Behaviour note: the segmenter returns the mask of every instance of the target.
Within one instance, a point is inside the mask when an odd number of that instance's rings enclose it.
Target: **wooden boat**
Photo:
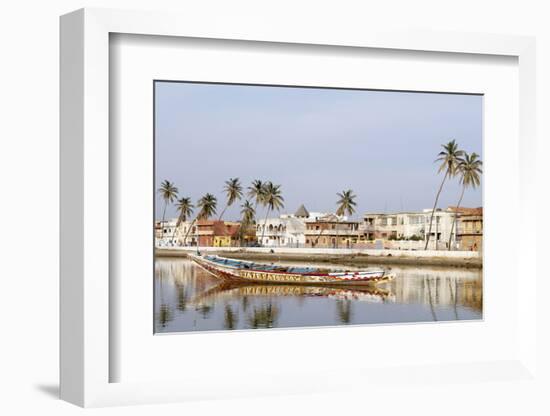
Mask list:
[[[325,285],[372,285],[390,281],[394,277],[383,269],[377,268],[369,268],[362,270],[334,270],[311,267],[284,266],[272,264],[265,264],[248,261],[226,258],[214,255],[189,254],[190,258],[201,267],[216,277],[229,281],[286,284]]]

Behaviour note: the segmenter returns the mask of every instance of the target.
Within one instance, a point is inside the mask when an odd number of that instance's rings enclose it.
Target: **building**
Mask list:
[[[156,246],[172,246],[176,244],[177,237],[175,236],[177,219],[163,220],[155,221],[155,242]]]
[[[460,250],[466,250],[481,251],[483,243],[483,209],[481,208],[460,208],[458,212],[459,213],[458,217],[457,236]]]
[[[183,246],[185,238],[187,234],[187,245],[194,245],[196,242],[196,235],[192,232],[188,232],[191,222],[187,221],[183,221],[176,227],[177,223],[177,219],[176,218],[164,221],[155,221],[155,242],[157,246]]]
[[[196,233],[198,237],[198,242],[199,246],[208,247],[230,247],[239,245],[239,235],[240,223],[217,220],[200,220],[196,222]]]
[[[425,242],[426,237],[430,226],[431,209],[425,209],[418,212],[378,213],[365,213],[362,228],[368,240],[397,241],[417,241],[420,243],[406,243],[403,247],[410,248],[423,248],[423,244],[419,241]],[[451,244],[456,244],[456,239],[455,230],[451,231],[453,226],[454,212],[450,208],[446,210],[436,209],[434,215],[430,237],[430,249],[444,249],[448,248],[449,237],[451,234]],[[390,248],[401,248],[401,244],[385,245],[383,247]]]
[[[306,222],[305,239],[305,247],[328,248],[352,248],[359,243],[365,243],[365,236],[359,226],[359,222],[344,220],[332,213],[318,219]]]
[[[306,229],[306,222],[310,216],[310,214],[303,204],[302,204],[294,214],[284,214],[276,218],[269,218],[265,221],[256,224],[256,236],[258,243],[265,247],[304,247],[305,243],[305,237],[304,233]]]

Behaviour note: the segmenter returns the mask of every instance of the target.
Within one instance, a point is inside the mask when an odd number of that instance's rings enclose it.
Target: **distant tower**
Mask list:
[[[303,204],[297,209],[297,210],[294,215],[295,217],[300,218],[309,218],[310,215],[308,211]]]

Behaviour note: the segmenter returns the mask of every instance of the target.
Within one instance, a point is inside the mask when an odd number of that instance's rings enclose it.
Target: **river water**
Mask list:
[[[413,322],[471,320],[482,320],[482,271],[458,268],[396,267],[382,266],[396,275],[396,279],[375,289],[363,288],[332,288],[285,285],[229,285],[220,281],[187,259],[177,258],[157,258],[155,264],[155,331],[163,333],[198,331],[324,326]],[[295,264],[290,262],[278,262],[278,264]],[[311,264],[300,265],[317,266]]]

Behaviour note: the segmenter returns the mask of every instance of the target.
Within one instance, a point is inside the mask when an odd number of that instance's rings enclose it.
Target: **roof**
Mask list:
[[[297,217],[301,217],[308,218],[310,214],[309,215],[309,211],[305,208],[306,207],[302,204],[297,210],[294,215]]]
[[[459,214],[466,215],[474,215],[479,216],[483,215],[483,208],[481,207],[473,208],[463,207],[449,206],[448,209],[453,212],[458,212]]]

